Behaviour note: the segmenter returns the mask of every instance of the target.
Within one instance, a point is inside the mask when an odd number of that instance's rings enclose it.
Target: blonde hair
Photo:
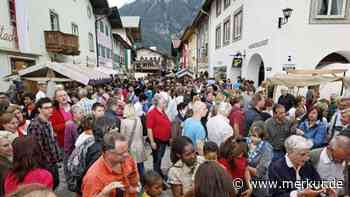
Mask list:
[[[126,119],[131,119],[136,118],[136,111],[134,107],[135,106],[131,104],[127,104],[124,108],[123,115]]]
[[[20,106],[15,104],[12,104],[7,108],[6,112],[9,113],[13,113],[17,110],[21,111],[19,110],[21,110]]]

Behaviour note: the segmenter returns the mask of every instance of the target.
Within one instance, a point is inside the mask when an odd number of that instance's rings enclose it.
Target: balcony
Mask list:
[[[134,68],[136,72],[152,73],[156,73],[160,71],[161,69],[161,65],[159,64],[155,64],[154,62],[150,61],[135,61],[134,64]]]
[[[58,31],[44,31],[45,38],[46,48],[48,52],[57,53],[65,55],[70,55],[75,56],[80,54],[79,47],[79,37],[75,35],[63,33]]]

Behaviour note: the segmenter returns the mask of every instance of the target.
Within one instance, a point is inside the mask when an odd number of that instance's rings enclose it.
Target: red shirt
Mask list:
[[[23,181],[19,182],[16,176],[11,172],[6,176],[4,183],[5,194],[8,194],[13,192],[16,191],[19,186],[22,185],[37,183],[47,187],[48,188],[52,189],[53,187],[53,178],[52,174],[48,171],[44,169],[38,168],[32,170],[26,174]]]
[[[67,114],[63,115],[60,109],[55,108],[53,111],[51,118],[50,116],[50,121],[52,125],[54,131],[56,135],[57,140],[60,147],[63,148],[64,144],[64,136],[65,126],[66,122],[65,117],[68,118],[70,117]],[[66,113],[68,113],[67,111]]]
[[[239,132],[243,137],[244,133],[244,123],[245,119],[244,112],[239,109],[240,108],[236,109],[238,108],[233,108],[229,116],[230,125],[231,125],[234,130],[234,124],[238,123],[239,127]]]
[[[243,180],[244,180],[244,177],[247,166],[248,168],[248,163],[246,158],[244,157],[239,158],[235,159],[235,167],[232,169],[230,166],[230,165],[226,159],[219,159],[219,163],[223,165],[230,174],[232,178],[232,179],[239,178]]]
[[[147,127],[148,129],[152,129],[153,135],[154,138],[159,140],[163,142],[168,142],[171,136],[171,123],[169,119],[165,113],[161,112],[155,107],[150,111],[148,112],[147,117]]]

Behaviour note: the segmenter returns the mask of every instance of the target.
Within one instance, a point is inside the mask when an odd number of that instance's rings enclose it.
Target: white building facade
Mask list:
[[[90,0],[78,0],[80,1],[64,0],[57,1],[55,0],[6,0],[1,2],[0,11],[0,17],[1,21],[0,28],[1,33],[5,39],[0,39],[0,77],[16,73],[21,69],[37,64],[44,64],[48,62],[62,62],[71,64],[90,65],[96,65],[96,44],[94,7],[92,5]],[[45,35],[44,31],[58,31],[66,34],[77,35],[79,43],[79,53],[74,55],[65,55],[48,52],[46,45]],[[2,82],[0,86],[0,90],[5,91],[8,84]],[[13,35],[11,36],[5,36],[3,35]]]
[[[226,70],[226,77],[235,81],[238,76],[255,81],[257,86],[262,81],[276,73],[284,72],[283,68],[310,69],[320,68],[330,63],[339,62],[344,63],[348,63],[350,59],[350,46],[346,40],[350,32],[350,0],[329,0],[325,1],[317,0],[309,0],[297,1],[293,0],[279,1],[271,1],[251,0],[247,1],[239,0],[213,0],[204,2],[210,5],[206,11],[209,15],[209,73],[212,77],[217,70]],[[278,28],[278,18],[283,16],[282,10],[286,8],[292,8],[293,11],[287,23]],[[233,66],[233,59],[239,56],[242,60],[242,66]]]

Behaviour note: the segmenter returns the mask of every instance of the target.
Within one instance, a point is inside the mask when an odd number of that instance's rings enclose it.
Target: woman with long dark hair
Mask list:
[[[13,148],[13,163],[12,167],[6,177],[4,183],[5,195],[17,190],[18,186],[27,184],[38,183],[52,189],[53,187],[53,177],[51,173],[44,168],[44,159],[38,143],[32,136],[23,136],[15,139],[12,144]]]
[[[313,142],[313,147],[311,148],[315,148],[322,147],[326,145],[327,135],[327,127],[323,121],[322,120],[322,114],[321,110],[317,107],[312,107],[306,114],[301,121],[301,122],[298,127],[298,133],[308,139],[311,139]]]

